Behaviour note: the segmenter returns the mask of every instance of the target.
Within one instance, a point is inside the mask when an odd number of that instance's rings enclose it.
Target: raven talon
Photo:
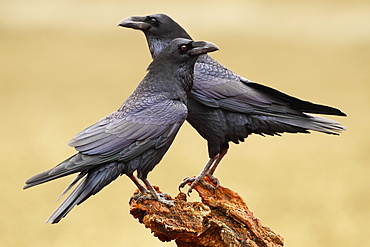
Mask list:
[[[130,200],[131,203],[131,200],[135,200],[137,202],[142,202],[146,200],[148,200],[155,199],[152,194],[148,193],[140,193],[136,195],[131,197]]]
[[[166,196],[164,196],[160,194],[159,193],[160,197],[156,200],[166,205],[167,206],[171,207],[175,207],[174,201],[173,200],[169,200],[164,197]]]
[[[166,197],[171,197],[169,194],[165,193],[158,193],[159,196],[166,199]]]
[[[139,200],[139,198],[144,196],[145,195],[149,194],[151,193],[147,190],[143,191],[142,191],[137,194],[132,196],[129,201],[131,202],[131,200]]]
[[[220,185],[220,183],[218,179],[212,175],[210,174],[205,175],[207,176],[214,185],[214,189],[217,189]]]
[[[196,179],[193,177],[187,177],[183,179],[183,180],[178,187],[178,188],[181,193],[181,188],[183,188],[189,183],[193,183]]]
[[[191,184],[189,187],[188,192],[187,190],[187,194],[190,198],[190,195],[193,189],[198,183],[203,182],[204,182],[204,176],[197,176],[196,178],[192,178],[192,181],[188,181],[192,183]],[[205,184],[207,184],[206,182]]]
[[[215,186],[212,185],[208,183],[204,180],[204,176],[200,175],[196,177],[186,177],[180,184],[178,188],[180,192],[182,187],[183,188],[189,183],[191,183],[187,192],[187,194],[189,197],[191,193],[194,188],[198,183],[202,183],[208,190],[212,190],[214,191],[218,188],[220,184],[217,178],[209,174],[205,175],[211,180],[211,182],[215,184]]]
[[[217,187],[210,184],[204,181],[203,185],[209,190],[212,190],[214,193],[215,191],[217,188]]]
[[[131,197],[130,200],[131,203],[131,200],[135,200],[137,202],[142,202],[146,200],[154,200],[162,203],[168,206],[175,206],[172,199],[171,201],[165,197],[170,197],[169,194],[163,193],[159,193],[155,195],[154,195],[148,191],[149,192],[142,192],[138,194]]]

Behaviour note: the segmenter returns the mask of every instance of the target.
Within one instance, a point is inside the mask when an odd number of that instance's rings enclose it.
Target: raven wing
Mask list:
[[[282,132],[304,132],[304,130],[313,130],[332,134],[336,134],[344,129],[338,122],[308,114],[306,112],[326,114],[346,115],[339,110],[331,107],[311,103],[307,101],[303,101],[280,92],[274,89],[252,82],[239,76],[218,63],[210,57],[203,56],[198,62],[195,67],[196,72],[194,79],[195,83],[191,92],[191,97],[196,101],[208,107],[221,110],[220,114],[233,113],[238,114],[239,118],[242,118],[251,123],[252,120],[256,123],[248,126],[249,130],[262,130],[263,128],[255,126],[269,126],[262,132],[266,134]],[[287,131],[292,126],[300,128]],[[254,119],[248,119],[248,116],[253,116]],[[236,126],[235,121],[231,126]],[[240,136],[246,136],[246,134],[240,134]]]
[[[152,147],[157,147],[165,143],[168,137],[175,131],[177,131],[185,120],[187,115],[187,110],[186,105],[179,101],[175,100],[164,100],[146,107],[132,111],[119,110],[107,116],[78,134],[69,142],[70,146],[75,147],[77,151],[87,155],[99,155],[100,157],[113,156],[117,154],[123,155],[126,159],[130,159]]]
[[[129,112],[117,111],[109,115],[78,134],[70,141],[69,145],[76,148],[79,152],[53,168],[36,175],[26,181],[26,188],[78,172],[82,172],[81,178],[86,174],[86,170],[104,163],[118,161],[124,162],[141,154],[151,148],[159,148],[173,139],[173,134],[175,134],[185,120],[187,115],[187,108],[182,102],[174,100],[164,100],[135,112]]]
[[[273,107],[274,105],[285,106],[287,105],[279,100],[277,100],[248,86],[241,81],[243,78],[223,66],[207,55],[206,55],[199,58],[195,66],[194,80],[195,82],[191,92],[191,97],[203,104],[210,107],[228,110],[232,112],[247,113],[255,113],[259,110],[266,112],[272,112],[277,110]],[[290,111],[288,107],[283,111]],[[280,106],[278,111],[282,110]],[[295,110],[294,113],[298,113]]]
[[[248,80],[229,70],[207,55],[206,55],[197,60],[195,67],[195,75],[194,80],[195,82],[192,91],[192,97],[199,102],[209,107],[225,109],[234,112],[278,116],[290,114],[303,116],[302,112],[313,113],[337,115],[346,116],[339,110],[332,107],[316,104],[293,97],[271,88]]]

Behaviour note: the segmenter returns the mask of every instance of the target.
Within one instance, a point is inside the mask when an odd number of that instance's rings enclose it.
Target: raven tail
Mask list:
[[[325,118],[310,114],[305,113],[306,117],[281,118],[277,119],[276,120],[276,121],[293,126],[304,129],[309,131],[310,130],[324,133],[328,134],[339,135],[341,131],[345,131],[345,127],[343,126],[339,123],[330,119]]]
[[[77,186],[71,193],[62,203],[52,214],[46,221],[46,223],[57,223],[69,213],[75,206],[80,204],[88,198],[93,195],[97,193],[103,188],[113,181],[119,176],[125,173],[125,167],[124,163],[112,162],[96,168],[91,169],[85,173],[80,173],[76,178],[66,189],[61,196],[63,195],[70,189],[81,179],[81,181]]]

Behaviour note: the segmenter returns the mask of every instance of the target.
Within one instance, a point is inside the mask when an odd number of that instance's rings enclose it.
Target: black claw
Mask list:
[[[148,191],[145,191],[141,192],[131,197],[129,201],[131,202],[133,200],[138,201],[142,201],[148,199],[152,199],[151,196],[152,196],[150,192]]]
[[[191,193],[196,184],[200,183],[201,182],[210,190],[212,189],[214,192],[220,185],[220,183],[218,179],[211,174],[208,173],[204,175],[203,174],[199,175],[196,177],[186,177],[180,184],[178,188],[181,193],[181,188],[183,188],[189,183],[191,183],[187,192],[187,194],[189,197]],[[207,176],[211,181],[214,185],[214,186],[204,181],[204,176]]]
[[[142,196],[146,194],[151,194],[149,190],[145,190],[141,191],[137,194],[131,197],[130,200],[131,201],[132,200],[136,200]]]
[[[212,190],[213,192],[214,193],[215,193],[216,187],[208,183],[203,182],[205,183],[202,184],[206,187],[207,187],[208,190]]]
[[[187,196],[190,197],[191,192],[192,194],[192,189],[190,187],[187,192]]]
[[[214,189],[217,189],[220,185],[220,183],[218,179],[212,175],[211,174],[207,174],[207,176],[215,186],[214,185]]]
[[[158,194],[158,198],[156,200],[166,205],[171,207],[174,206],[176,205],[173,202],[175,201],[167,199],[167,197],[170,197],[171,198],[169,194],[163,193],[158,193],[157,196]]]
[[[181,193],[181,188],[184,188],[188,183],[192,183],[196,180],[195,179],[194,177],[188,177],[184,178],[182,182],[180,184],[178,188]]]
[[[158,193],[159,196],[164,198],[169,197],[171,197],[169,194],[165,193]]]
[[[173,200],[169,200],[166,198],[171,196],[170,195],[165,193],[158,193],[155,195],[154,195],[148,191],[149,192],[140,192],[139,194],[135,195],[130,198],[130,203],[132,199],[133,200],[136,200],[134,201],[141,202],[147,200],[155,200],[160,202],[168,206],[175,206],[173,202]]]

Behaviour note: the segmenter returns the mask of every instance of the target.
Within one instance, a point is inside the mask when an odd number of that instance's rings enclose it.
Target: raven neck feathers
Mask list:
[[[169,44],[171,40],[165,40],[158,39],[153,36],[147,36],[147,40],[150,51],[153,59],[161,52],[163,48],[164,48]]]
[[[151,79],[145,81],[156,81],[155,85],[146,85],[147,88],[151,87],[150,91],[167,92],[173,96],[170,96],[174,99],[178,99],[186,104],[190,95],[190,92],[193,85],[193,81],[194,65],[197,57],[192,57],[185,61],[179,64],[178,63],[174,63],[164,57],[158,57],[152,61],[148,68],[148,73],[146,77]]]

